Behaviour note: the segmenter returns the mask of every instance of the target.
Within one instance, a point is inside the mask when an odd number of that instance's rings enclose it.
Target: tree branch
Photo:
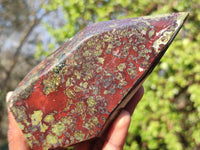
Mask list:
[[[36,17],[36,13],[35,16],[34,14],[35,18],[28,29],[27,30],[24,35],[21,39],[19,43],[19,45],[16,50],[14,54],[13,61],[13,62],[9,68],[9,69],[5,71],[6,75],[5,77],[0,84],[0,88],[2,88],[3,89],[7,83],[9,78],[10,78],[10,76],[18,60],[18,57],[21,51],[21,50],[29,36],[30,36],[35,27],[40,23],[43,17],[50,13],[51,12],[47,12],[45,13],[39,18]]]

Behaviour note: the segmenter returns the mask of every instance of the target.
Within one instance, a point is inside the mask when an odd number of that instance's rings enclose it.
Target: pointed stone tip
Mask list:
[[[186,18],[189,14],[189,12],[179,12],[180,15],[184,18]]]
[[[183,24],[189,15],[189,12],[179,12],[178,15],[179,13],[177,20],[181,21]]]
[[[176,21],[178,25],[175,30],[175,35],[172,36],[174,36],[178,33],[181,28],[189,15],[189,12],[177,12],[179,13],[174,13],[177,15],[176,20]]]

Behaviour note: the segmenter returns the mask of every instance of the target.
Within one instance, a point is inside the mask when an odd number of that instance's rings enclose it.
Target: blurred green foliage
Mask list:
[[[145,92],[143,99],[139,104],[133,116],[126,143],[124,149],[130,150],[135,149],[166,149],[183,150],[200,149],[200,33],[200,0],[170,0],[166,1],[162,0],[148,0],[144,1],[134,0],[53,0],[49,5],[45,5],[44,8],[48,10],[61,9],[68,23],[60,28],[54,28],[46,24],[45,25],[50,33],[56,38],[57,42],[61,43],[66,39],[71,37],[80,30],[90,23],[113,19],[119,19],[140,16],[185,11],[189,11],[190,15],[184,26],[176,38],[159,64],[144,84]],[[39,57],[43,54],[41,44],[40,46],[37,57]]]

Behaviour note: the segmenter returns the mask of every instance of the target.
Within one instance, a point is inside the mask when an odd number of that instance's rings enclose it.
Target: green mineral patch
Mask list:
[[[78,141],[82,141],[84,139],[85,135],[85,134],[80,131],[78,131],[76,130],[74,134],[74,136]]]
[[[71,89],[66,89],[66,95],[70,98],[74,98],[75,96],[75,95],[74,91],[70,90]]]
[[[66,87],[74,86],[72,85],[74,84],[70,81],[72,81],[72,77],[71,80],[69,77],[66,82]]]
[[[103,70],[101,66],[98,66],[98,68],[96,70],[97,73],[101,72]]]
[[[97,125],[99,122],[97,117],[95,116],[94,116],[91,118],[94,124]]]
[[[63,74],[64,75],[68,73],[68,66],[64,66],[60,72],[59,73],[59,74]]]
[[[51,134],[48,134],[46,138],[47,142],[47,143],[52,144],[56,144],[58,140],[58,137]]]
[[[45,132],[48,128],[48,126],[47,125],[43,123],[43,125],[41,122],[40,126],[40,130],[41,132]]]
[[[32,134],[30,133],[26,133],[28,134],[24,134],[25,138],[28,138],[32,136]]]
[[[119,84],[119,85],[124,86],[128,85],[126,84],[128,83],[124,80],[121,80]]]
[[[148,34],[149,38],[150,38],[154,35],[155,31],[152,29],[151,29]]]
[[[81,87],[86,88],[87,88],[88,84],[88,82],[81,82],[80,85]]]
[[[72,117],[71,116],[67,116],[67,117],[61,119],[62,122],[66,125],[70,125],[72,122]]]
[[[25,99],[26,99],[30,96],[33,86],[33,84],[32,86],[29,82],[28,84],[30,84],[30,86],[26,86],[26,88],[23,88],[25,89],[21,91],[20,96]],[[26,85],[26,84],[25,83],[25,85]]]
[[[75,69],[74,74],[75,74],[77,79],[80,79],[81,77],[81,73],[76,70]]]
[[[111,42],[112,38],[112,36],[110,36],[111,34],[110,35],[108,31],[108,34],[105,34],[103,39],[105,43],[106,42]]]
[[[88,40],[87,45],[89,48],[92,44],[93,46],[93,44],[92,40]]]
[[[85,111],[86,113],[86,106],[84,102],[82,101],[78,101],[80,102],[75,103],[75,107],[76,106],[74,110],[74,113],[80,114],[81,115],[83,120],[85,119],[86,115]]]
[[[135,46],[134,46],[131,48],[135,51],[137,51],[138,48]]]
[[[92,70],[88,70],[86,73],[85,78],[84,76],[83,80],[86,81],[92,78],[94,71],[95,70],[90,69]]]
[[[88,112],[88,114],[93,115],[97,112],[97,109],[95,107],[91,107],[87,110]],[[83,117],[83,114],[82,115]],[[84,119],[83,118],[83,120],[84,120]]]
[[[73,136],[70,136],[70,140],[72,144],[73,143],[75,139],[74,138]]]
[[[108,90],[104,90],[104,95],[109,94],[109,91]]]
[[[74,86],[74,91],[77,92],[81,92],[83,89],[82,88],[78,86]]]
[[[85,103],[83,101],[79,101],[81,102],[78,102],[74,105],[76,105],[76,110],[79,112],[83,112],[86,108]]]
[[[27,139],[29,139],[34,136],[30,133],[26,133],[28,134],[24,134],[24,137]],[[28,143],[31,149],[33,146],[32,140],[27,140]]]
[[[130,76],[134,76],[136,73],[134,69],[132,68],[128,68],[127,71]]]
[[[104,58],[100,57],[97,58],[99,63],[103,64],[104,62]]]
[[[53,121],[54,121],[54,117],[53,114],[48,114],[50,115],[47,115],[44,119],[45,122],[49,123]]]
[[[11,110],[15,116],[17,116],[18,121],[19,120],[23,120],[27,118],[25,110],[26,109],[22,106],[18,107],[12,107]]]
[[[87,101],[88,106],[91,107],[95,106],[96,104],[96,102],[93,97],[89,97]]]
[[[61,136],[61,135],[63,132],[65,128],[65,127],[64,123],[60,122],[57,122],[54,126],[53,124],[52,131],[52,132],[56,134],[57,136]]]
[[[116,77],[117,80],[122,80],[123,78],[121,73],[119,72]]]
[[[155,50],[155,52],[159,53],[160,49],[159,50],[161,44],[162,45],[163,44],[164,45],[168,42],[171,37],[173,33],[174,32],[167,31],[166,32],[165,31],[163,35],[158,38],[160,39],[158,39],[154,42],[153,47]]]
[[[123,71],[126,67],[125,63],[122,63],[118,65],[118,69],[119,71]]]
[[[89,50],[85,50],[83,54],[83,56],[87,57],[91,56],[91,54]]]
[[[97,49],[98,50],[94,51],[94,56],[100,56],[101,55],[103,50],[102,49],[98,49],[98,47],[96,47]]]
[[[19,122],[18,125],[21,130],[24,130],[24,125]]]
[[[43,87],[43,92],[47,95],[52,92],[56,91],[56,90],[60,83],[61,79],[59,75],[55,73],[49,73],[47,78],[43,80],[44,88]]]
[[[68,99],[68,102],[65,106],[65,107],[63,111],[69,111],[70,109],[71,104],[73,104],[73,101],[70,99]]]
[[[112,50],[114,47],[112,44],[109,44],[106,50],[106,53],[110,54]]]
[[[95,131],[94,132],[94,127],[98,125],[99,123],[99,121],[97,117],[93,116],[93,117],[89,119],[85,122],[83,122],[84,125],[83,126],[89,130],[92,135]]]
[[[23,121],[28,127],[30,124],[31,123],[27,121],[27,119],[24,119]]]
[[[41,110],[37,110],[39,111],[34,111],[34,112],[31,116],[31,121],[33,126],[36,125],[37,125],[41,122],[43,113]]]

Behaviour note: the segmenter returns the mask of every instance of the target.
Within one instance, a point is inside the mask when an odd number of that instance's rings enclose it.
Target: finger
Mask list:
[[[111,127],[108,133],[108,134],[107,138],[103,147],[103,150],[122,150],[126,139],[127,134],[131,119],[129,112],[122,110],[122,111],[115,121],[114,122]]]
[[[8,136],[9,150],[28,150],[30,149],[26,141],[24,136],[23,135],[23,134],[18,126],[17,122],[15,121],[14,117],[9,109],[8,110],[8,115],[9,123]],[[6,101],[9,101],[9,98],[12,94],[12,92],[9,92],[6,97]]]
[[[143,86],[141,86],[136,93],[131,99],[126,106],[125,109],[126,110],[130,113],[131,116],[132,114],[135,109],[135,108],[141,99],[144,93],[144,89]]]

